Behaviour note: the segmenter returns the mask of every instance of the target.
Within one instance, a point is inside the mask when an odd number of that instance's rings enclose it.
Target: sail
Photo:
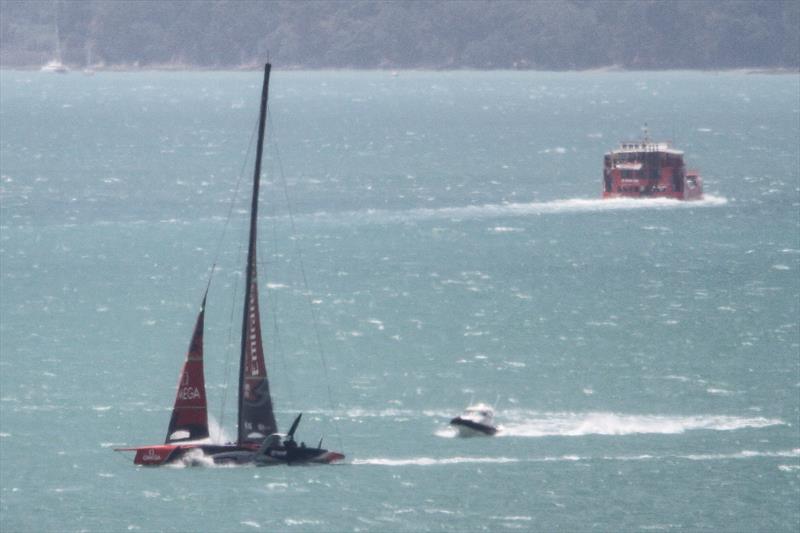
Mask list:
[[[258,287],[256,254],[258,202],[261,164],[265,128],[270,68],[269,62],[265,67],[261,101],[258,137],[251,206],[250,228],[246,274],[244,307],[241,346],[239,386],[239,412],[237,445],[257,448],[269,434],[277,432],[277,426],[274,415],[263,351],[258,298]]]
[[[206,296],[204,296],[201,308],[196,323],[186,358],[180,376],[174,405],[166,439],[167,444],[178,442],[207,438],[209,436],[207,410],[207,403],[204,383],[203,346],[204,315]]]

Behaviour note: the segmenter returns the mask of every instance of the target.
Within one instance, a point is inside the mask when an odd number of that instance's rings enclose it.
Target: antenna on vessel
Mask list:
[[[643,130],[644,132],[644,141],[645,145],[649,144],[649,139],[648,126],[646,122],[645,122]]]

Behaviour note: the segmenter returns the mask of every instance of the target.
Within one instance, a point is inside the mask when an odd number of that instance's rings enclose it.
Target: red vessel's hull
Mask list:
[[[642,142],[622,143],[619,149],[607,153],[604,158],[603,191],[603,198],[627,197],[632,198],[669,198],[679,200],[695,200],[703,198],[703,186],[702,179],[696,171],[686,171],[683,159],[683,152],[670,148],[667,143],[654,143],[646,139]]]

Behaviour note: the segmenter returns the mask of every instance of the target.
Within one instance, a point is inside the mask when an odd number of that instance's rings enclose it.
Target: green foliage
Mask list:
[[[0,0],[0,63],[9,66],[36,66],[60,54],[66,64],[102,63],[108,66],[190,66],[204,68],[233,68],[260,64],[268,54],[281,66],[310,68],[487,68],[584,69],[611,66],[652,69],[774,67],[797,68],[800,64],[800,3],[795,0],[600,0],[596,1],[562,0],[517,1],[513,0],[387,1],[358,0],[294,1],[225,0],[54,0],[50,1]]]

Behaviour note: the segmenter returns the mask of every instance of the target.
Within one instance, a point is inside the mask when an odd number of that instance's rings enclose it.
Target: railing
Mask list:
[[[635,143],[627,143],[627,142],[620,145],[622,150],[637,151],[652,152],[656,152],[670,149],[670,145],[668,142],[650,143],[637,142]]]

